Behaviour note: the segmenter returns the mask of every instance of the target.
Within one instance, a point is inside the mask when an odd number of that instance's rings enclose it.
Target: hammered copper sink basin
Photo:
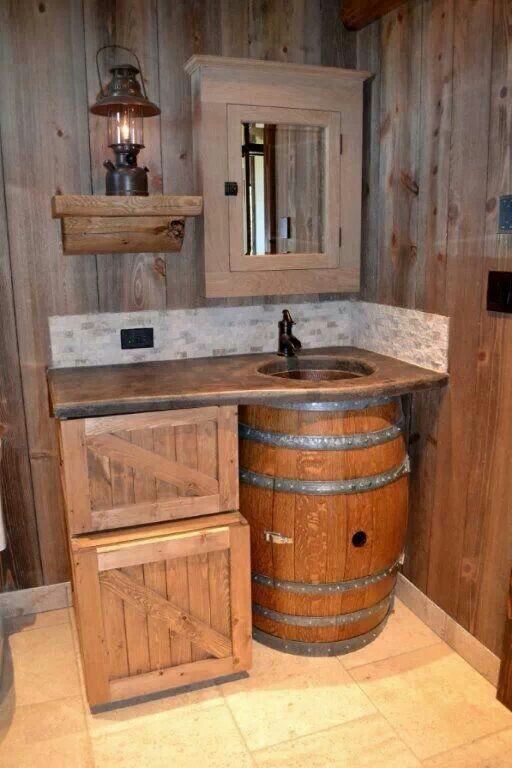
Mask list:
[[[257,369],[259,373],[269,376],[302,381],[318,381],[352,379],[363,377],[374,373],[375,368],[357,359],[314,356],[299,356],[297,357],[290,357],[266,364]]]

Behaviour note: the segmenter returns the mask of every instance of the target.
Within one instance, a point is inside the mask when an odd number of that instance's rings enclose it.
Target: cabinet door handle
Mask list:
[[[293,543],[293,539],[285,536],[279,533],[271,531],[264,531],[264,537],[266,541],[271,543],[278,544],[288,544]]]

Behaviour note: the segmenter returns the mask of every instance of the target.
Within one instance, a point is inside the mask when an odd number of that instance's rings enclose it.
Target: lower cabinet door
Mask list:
[[[74,598],[88,700],[92,707],[248,670],[251,664],[251,619],[249,525],[237,512],[215,516],[80,537],[71,540]]]

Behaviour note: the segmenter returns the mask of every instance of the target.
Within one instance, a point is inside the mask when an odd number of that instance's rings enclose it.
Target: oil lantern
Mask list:
[[[100,48],[96,55],[96,61],[100,90],[97,100],[90,108],[91,113],[108,117],[108,144],[115,154],[115,163],[107,159],[103,165],[107,168],[106,181],[106,194],[128,196],[134,195],[143,196],[148,194],[147,168],[137,166],[137,155],[144,146],[143,139],[143,118],[160,114],[160,108],[148,99],[139,60],[135,53],[129,49],[119,45],[108,45]],[[120,64],[110,68],[111,78],[107,85],[102,85],[98,59],[100,52],[111,47],[130,52],[137,62],[137,67],[130,64]]]

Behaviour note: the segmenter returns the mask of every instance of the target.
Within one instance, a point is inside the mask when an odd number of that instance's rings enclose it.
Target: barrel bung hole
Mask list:
[[[367,535],[364,531],[360,530],[355,533],[352,537],[352,543],[354,547],[358,548],[362,547],[366,544],[367,540]]]

